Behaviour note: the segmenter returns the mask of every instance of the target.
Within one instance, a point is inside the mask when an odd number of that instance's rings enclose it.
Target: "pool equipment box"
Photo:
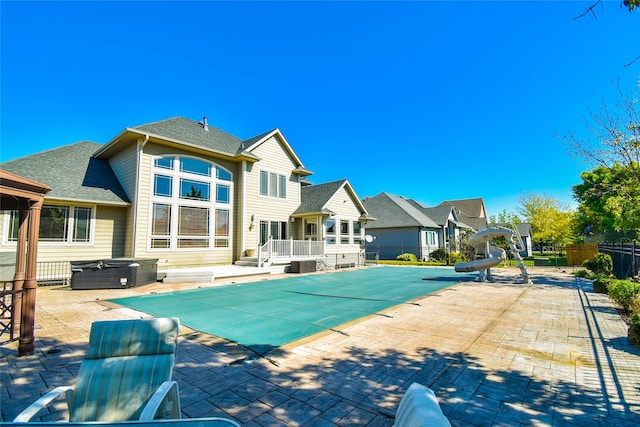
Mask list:
[[[303,260],[301,261],[292,261],[289,272],[294,273],[303,273],[316,272],[316,260]]]
[[[71,289],[76,290],[101,289],[115,289],[128,288],[148,284],[157,281],[157,265],[158,259],[126,258],[117,258],[115,259],[110,259],[90,261],[75,261],[71,263],[72,276],[71,279]]]

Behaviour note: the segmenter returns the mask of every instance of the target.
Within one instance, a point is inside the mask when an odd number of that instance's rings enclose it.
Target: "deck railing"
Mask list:
[[[270,239],[263,245],[258,248],[258,267],[276,261],[287,261],[323,257],[325,253],[324,246],[324,242],[320,241],[306,240],[295,240],[291,239],[287,240],[274,239]]]

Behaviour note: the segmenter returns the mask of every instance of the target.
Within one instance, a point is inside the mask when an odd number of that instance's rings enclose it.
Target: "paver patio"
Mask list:
[[[337,425],[390,426],[401,395],[414,380],[435,390],[442,408],[454,426],[573,426],[596,425],[635,426],[640,424],[640,350],[628,345],[626,326],[606,295],[593,293],[589,282],[555,270],[533,270],[533,285],[513,284],[517,270],[499,269],[495,271],[496,283],[466,282],[340,327],[342,333],[328,332],[285,346],[262,358],[233,343],[184,328],[179,343],[174,377],[179,383],[184,417],[229,416],[248,426],[326,426]],[[8,420],[46,390],[72,382],[87,346],[90,324],[95,320],[136,318],[142,314],[102,302],[106,299],[204,286],[195,284],[165,285],[160,283],[131,289],[75,291],[65,288],[39,288],[37,300],[36,355],[17,358],[17,342],[0,346],[1,418]],[[63,420],[66,414],[60,404],[50,413],[41,414],[42,420]]]

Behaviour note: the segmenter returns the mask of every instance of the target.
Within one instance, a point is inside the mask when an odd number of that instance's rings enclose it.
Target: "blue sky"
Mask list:
[[[571,203],[571,186],[580,182],[579,173],[589,167],[571,156],[559,135],[569,132],[588,137],[585,120],[604,103],[612,105],[619,100],[615,83],[634,91],[640,75],[640,60],[625,68],[640,52],[640,13],[621,9],[619,0],[606,2],[595,9],[597,16],[574,19],[593,1],[303,2],[80,2],[15,2],[1,1],[1,161],[5,161],[82,140],[105,143],[127,127],[178,116],[199,120],[206,115],[210,124],[244,139],[278,127],[312,174],[312,182],[319,183],[348,178],[360,198],[386,192],[415,199],[431,206],[448,199],[483,197],[489,214],[516,210],[519,195],[532,191]]]

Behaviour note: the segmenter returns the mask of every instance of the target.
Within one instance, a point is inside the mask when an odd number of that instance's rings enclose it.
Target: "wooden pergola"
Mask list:
[[[35,347],[34,327],[35,319],[37,282],[36,278],[37,256],[40,216],[45,194],[51,191],[50,187],[0,169],[0,210],[18,210],[18,239],[16,251],[16,265],[13,286],[13,307],[12,316],[15,321],[19,322],[20,334],[18,352],[19,356],[29,355],[33,354]]]

